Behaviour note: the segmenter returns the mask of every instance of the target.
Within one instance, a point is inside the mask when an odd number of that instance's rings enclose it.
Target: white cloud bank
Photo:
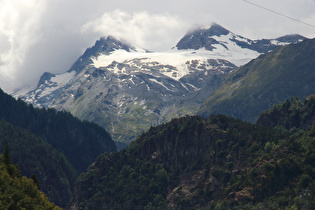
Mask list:
[[[116,10],[114,11],[105,13],[99,18],[85,24],[82,28],[82,32],[85,33],[95,32],[102,36],[110,35],[120,39],[123,39],[136,46],[152,50],[165,50],[165,46],[173,47],[177,40],[178,42],[178,37],[182,36],[188,28],[184,23],[184,22],[177,17],[169,14],[150,14],[146,11],[131,13],[124,12],[120,10]]]
[[[1,86],[10,86],[18,82],[16,76],[25,62],[27,53],[31,53],[31,47],[40,39],[38,31],[40,30],[39,25],[42,14],[41,12],[45,6],[44,1],[28,0],[30,1],[7,0],[2,0],[0,3],[0,48],[0,78]]]

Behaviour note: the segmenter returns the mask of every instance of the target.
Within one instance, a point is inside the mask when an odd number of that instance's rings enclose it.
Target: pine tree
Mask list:
[[[37,186],[38,189],[40,189],[40,183],[37,178],[35,174],[32,174],[31,178],[36,186]]]
[[[9,166],[12,162],[11,163],[11,158],[9,152],[7,144],[4,149],[3,158],[4,156],[4,163],[7,165],[5,166]]]

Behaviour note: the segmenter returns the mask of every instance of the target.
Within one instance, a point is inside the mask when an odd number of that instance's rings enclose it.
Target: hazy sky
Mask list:
[[[155,51],[170,50],[187,31],[199,26],[209,26],[213,21],[235,33],[251,39],[268,38],[273,38],[288,34],[300,34],[310,38],[315,38],[315,0],[208,0],[105,0],[0,0],[0,87],[8,92],[27,85],[36,84],[40,76],[45,72],[61,73],[67,71],[70,67],[86,48],[90,47],[102,36],[111,35],[125,40],[136,46]]]

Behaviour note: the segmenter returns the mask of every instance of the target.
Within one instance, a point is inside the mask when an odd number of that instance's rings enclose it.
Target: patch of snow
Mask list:
[[[183,83],[180,83],[188,92],[189,90]]]
[[[288,45],[289,43],[277,41],[278,40],[271,40],[271,44],[281,46]]]
[[[245,42],[250,45],[252,44],[249,40],[243,37],[237,36],[239,35],[235,35],[233,36],[235,40],[243,42]]]
[[[187,61],[198,60],[202,63],[206,63],[207,59],[214,57],[218,57],[222,58],[222,56],[218,56],[210,51],[204,50],[199,50],[193,54],[191,50],[185,51],[174,50],[165,52],[148,53],[144,52],[129,52],[122,50],[118,50],[113,52],[109,55],[101,55],[96,58],[92,58],[93,64],[96,68],[105,67],[109,66],[114,61],[121,63],[127,63],[132,66],[136,67],[135,70],[140,71],[147,71],[151,70],[147,67],[159,65],[171,66],[171,68],[165,67],[161,69],[161,73],[168,77],[178,80],[189,73]],[[121,71],[116,67],[107,69],[111,71],[116,74],[125,73],[125,71]]]
[[[249,49],[240,47],[230,39],[235,39],[249,43],[247,39],[235,35],[231,33],[227,34],[228,35],[215,36],[211,37],[215,39],[220,43],[223,43],[228,49],[219,44],[212,45],[216,48],[211,51],[205,49],[193,50],[181,50],[175,49],[164,52],[147,52],[143,49],[139,49],[129,52],[121,49],[113,51],[108,55],[102,54],[97,57],[92,58],[93,64],[96,68],[107,67],[115,61],[121,63],[127,64],[131,66],[131,71],[151,71],[150,67],[157,67],[160,65],[165,67],[159,71],[164,75],[173,79],[177,80],[190,73],[189,68],[192,60],[196,60],[201,64],[207,64],[207,59],[224,59],[238,66],[244,65],[251,60],[258,57],[261,53]],[[115,74],[125,74],[127,73],[126,69],[119,70],[116,64],[114,68],[107,68]],[[211,69],[211,66],[205,65],[208,70]]]
[[[62,74],[56,75],[57,76],[51,78],[52,83],[53,82],[56,82],[59,86],[63,86],[75,75],[75,71],[71,71],[73,72],[67,72]]]
[[[199,91],[201,89],[199,88],[198,88],[191,84],[187,83],[186,84],[192,87],[195,91]]]
[[[226,35],[216,36],[212,37],[214,38],[221,43],[223,42],[227,43],[224,45],[229,49],[227,49],[220,44],[217,44],[213,45],[216,49],[212,50],[213,53],[217,54],[218,57],[215,58],[220,59],[224,59],[229,61],[237,66],[240,66],[245,64],[251,60],[258,57],[261,54],[256,51],[245,48],[239,46],[234,42],[230,40],[235,36],[231,33],[230,33]]]
[[[172,91],[162,83],[153,78],[150,78],[149,80],[158,84],[162,86],[169,91]]]
[[[54,76],[56,77],[51,77],[51,80],[50,80],[54,85],[46,87],[40,94],[38,97],[41,97],[47,95],[60,88],[61,87],[65,86],[71,79],[75,74],[75,71],[71,71],[73,72],[68,72],[61,74]]]
[[[141,100],[140,103],[141,106],[145,104],[145,100]]]
[[[130,82],[131,81],[134,85],[135,83],[132,78],[129,78]]]
[[[112,68],[107,69],[113,72],[113,73],[117,74],[122,71],[118,69],[117,65],[116,65]]]

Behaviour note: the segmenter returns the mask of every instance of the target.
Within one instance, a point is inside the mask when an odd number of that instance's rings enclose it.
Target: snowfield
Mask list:
[[[141,62],[142,68],[146,63],[148,67],[156,65],[165,65],[175,67],[176,74],[172,71],[161,71],[164,75],[172,78],[178,80],[189,73],[188,66],[189,62],[194,61],[198,61],[198,63],[206,66],[208,71],[213,68],[207,62],[208,59],[223,59],[228,61],[237,66],[243,65],[261,54],[251,49],[242,48],[230,40],[236,36],[231,33],[231,34],[214,37],[215,39],[224,44],[227,48],[220,44],[212,45],[216,48],[210,51],[204,49],[194,50],[181,50],[175,49],[164,52],[147,52],[144,50],[139,49],[129,52],[122,49],[116,50],[112,52],[108,55],[102,54],[97,57],[92,57],[93,64],[96,68],[107,67],[115,61],[119,63],[133,63],[133,67],[137,65],[134,59]],[[117,68],[108,69],[117,74],[126,72],[120,70]],[[141,67],[137,70],[141,71]]]

